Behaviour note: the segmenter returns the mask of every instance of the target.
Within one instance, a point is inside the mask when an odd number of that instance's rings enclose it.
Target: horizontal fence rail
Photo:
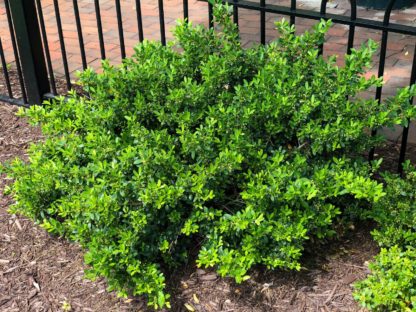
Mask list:
[[[394,23],[389,23],[393,5],[398,0],[392,0],[386,9],[383,22],[361,18],[357,18],[352,13],[350,17],[346,16],[328,13],[325,13],[325,7],[321,7],[321,11],[317,12],[303,9],[298,9],[272,4],[265,4],[266,1],[261,1],[258,3],[243,0],[237,1],[227,0],[226,2],[238,8],[268,13],[285,15],[290,16],[293,23],[294,23],[296,17],[315,20],[326,19],[330,19],[335,23],[347,25],[352,25],[356,27],[360,27],[377,30],[385,30],[389,32],[402,34],[416,36],[416,27]],[[357,6],[355,1],[351,0],[351,12],[356,12]],[[323,0],[322,3],[327,3],[328,1]],[[297,1],[291,1],[294,3]]]
[[[168,39],[168,27],[172,22],[172,11],[181,12],[174,18],[182,18],[193,21],[196,10],[205,11],[204,21],[198,20],[210,27],[214,26],[213,5],[205,0],[174,0],[174,11],[170,0],[113,0],[109,1],[59,0],[0,0],[0,8],[6,12],[0,18],[5,18],[8,31],[0,31],[0,51],[1,77],[4,87],[0,92],[0,101],[20,105],[39,104],[42,98],[48,98],[64,93],[73,88],[72,80],[74,71],[71,67],[75,59],[73,45],[77,50],[76,56],[80,59],[79,70],[86,69],[90,64],[91,58],[89,54],[92,42],[97,42],[97,59],[102,60],[107,58],[114,59],[115,55],[121,60],[128,56],[131,40],[141,42],[145,39],[156,36],[165,45]],[[388,52],[388,45],[391,34],[398,34],[416,38],[416,26],[398,23],[391,18],[396,0],[390,0],[380,20],[360,17],[356,0],[349,0],[347,14],[334,14],[328,8],[329,0],[322,0],[316,10],[300,8],[298,0],[225,0],[232,8],[233,21],[242,28],[248,25],[239,25],[244,15],[251,14],[258,16],[258,20],[251,19],[250,29],[256,29],[251,36],[258,36],[257,41],[266,45],[269,36],[267,24],[269,15],[287,16],[291,24],[297,25],[300,20],[318,21],[331,19],[335,25],[342,25],[346,27],[345,53],[349,54],[357,41],[357,28],[381,32],[380,49],[377,62],[377,77],[384,77]],[[410,128],[405,127],[402,134],[400,152],[398,159],[400,172],[402,163],[405,159]],[[413,59],[410,65],[410,84],[414,84],[416,79],[416,44],[412,47]],[[65,36],[69,18],[76,31],[74,36],[69,37]],[[375,91],[375,99],[380,103],[383,98],[383,87],[378,87]],[[133,37],[129,31],[132,21],[126,21],[126,15],[133,15],[135,26]],[[156,30],[147,24],[150,17],[155,18]],[[117,37],[117,42],[109,40],[108,34],[113,35]],[[57,58],[62,65],[62,70],[57,70],[56,66]],[[374,149],[370,151],[369,158],[373,159],[375,155]],[[6,36],[11,48],[5,49]],[[325,53],[326,45],[320,47],[321,54]],[[136,12],[126,12],[127,5]],[[56,49],[51,48],[52,43],[56,46],[58,41]],[[151,10],[151,16],[145,16]],[[85,20],[86,11],[89,19]],[[91,29],[95,32],[92,38]]]

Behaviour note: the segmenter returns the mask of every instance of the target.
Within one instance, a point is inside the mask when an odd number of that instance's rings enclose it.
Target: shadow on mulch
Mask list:
[[[167,288],[172,295],[172,311],[195,311],[206,312],[227,311],[231,312],[290,311],[363,311],[352,298],[352,283],[363,278],[368,274],[367,263],[379,251],[370,234],[372,226],[368,224],[359,224],[356,229],[352,228],[342,239],[321,245],[309,246],[303,260],[304,267],[299,272],[275,270],[271,271],[261,267],[253,269],[250,273],[253,278],[240,285],[228,278],[219,278],[213,271],[197,269],[193,262],[170,275]],[[119,299],[114,292],[107,292],[105,280],[88,281],[84,277],[83,250],[76,244],[51,236],[31,221],[23,217],[9,214],[7,209],[13,200],[1,193],[0,202],[0,311],[9,312],[30,311],[150,311],[142,298]],[[19,157],[27,157],[25,150],[29,144],[42,139],[39,128],[30,127],[25,120],[15,116],[16,107],[0,103],[0,162]],[[376,152],[386,159],[385,166],[393,170],[397,169],[397,145],[390,143]],[[409,155],[416,164],[416,146],[409,146]],[[0,192],[9,183],[3,174],[0,178]]]
[[[343,237],[341,241],[334,241],[318,246],[306,253],[302,260],[304,265],[300,272],[276,270],[268,270],[263,267],[254,268],[250,273],[252,278],[245,283],[237,284],[230,278],[218,278],[214,272],[189,267],[183,271],[179,272],[175,282],[168,286],[174,295],[174,304],[173,311],[185,311],[182,307],[186,304],[190,305],[197,311],[321,311],[363,311],[352,298],[352,283],[364,278],[368,272],[367,263],[379,250],[373,241],[369,232],[372,225],[362,224],[357,230],[352,230]]]

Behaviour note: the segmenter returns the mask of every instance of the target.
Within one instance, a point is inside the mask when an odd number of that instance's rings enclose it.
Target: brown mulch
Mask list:
[[[168,288],[172,294],[172,311],[192,311],[207,312],[226,311],[230,312],[291,311],[363,311],[352,298],[352,283],[365,277],[368,272],[367,263],[379,250],[371,238],[369,226],[363,225],[356,229],[352,229],[341,241],[329,243],[308,252],[304,259],[304,267],[300,272],[270,271],[263,268],[256,268],[251,273],[252,279],[240,285],[235,284],[231,279],[220,279],[214,272],[197,269],[193,264],[176,272],[168,281]],[[114,292],[107,292],[105,279],[90,281],[84,278],[83,250],[76,244],[50,235],[31,221],[21,216],[12,215],[6,211],[13,200],[1,192],[0,203],[0,311],[8,312],[29,311],[148,311],[145,302],[142,298],[119,299]],[[15,116],[17,108],[0,102],[0,163],[18,157],[26,157],[26,149],[31,142],[35,142],[42,139],[39,128],[30,127],[25,120]],[[395,144],[391,144],[379,152],[387,156],[387,161],[394,169],[397,155]],[[3,174],[0,178],[0,193],[9,182]],[[408,150],[415,151],[415,146]]]

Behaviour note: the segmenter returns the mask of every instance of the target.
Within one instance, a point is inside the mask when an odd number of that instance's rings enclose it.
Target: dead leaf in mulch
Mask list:
[[[357,276],[355,275],[349,275],[345,276],[342,280],[342,283],[346,285],[349,285],[353,283],[357,278]]]
[[[190,304],[189,303],[185,303],[184,305],[187,310],[193,312],[195,312],[195,308]]]
[[[196,271],[197,275],[201,276],[206,274],[206,271],[202,269],[197,269]]]

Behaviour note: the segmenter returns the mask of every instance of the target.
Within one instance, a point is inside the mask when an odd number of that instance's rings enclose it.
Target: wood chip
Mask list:
[[[339,284],[336,284],[327,298],[324,303],[325,305],[331,301],[333,296],[334,296],[336,289],[337,291],[338,285]]]
[[[22,231],[23,228],[22,227],[18,219],[16,219],[15,222],[15,224],[20,231]]]
[[[294,292],[291,297],[289,303],[290,305],[294,305],[293,304],[297,296],[297,294],[298,293]]]
[[[4,296],[6,297],[0,297],[0,306],[4,305],[6,303],[12,299],[12,297],[8,296]]]
[[[0,259],[0,264],[9,264],[10,262],[10,260]]]
[[[213,281],[217,279],[219,277],[214,273],[209,273],[211,274],[207,274],[199,277],[202,281]]]
[[[15,267],[10,268],[4,272],[3,273],[3,274],[7,274],[11,273],[18,268],[19,268],[19,266],[15,266]]]
[[[36,296],[38,292],[36,289],[34,289],[29,292],[27,300],[29,300]]]
[[[32,281],[34,282],[32,283],[34,287],[35,287],[38,292],[40,292],[41,288],[40,290],[40,286],[36,281]]]
[[[368,270],[368,267],[364,266],[361,266],[348,263],[345,263],[344,265],[360,269],[364,270]]]

